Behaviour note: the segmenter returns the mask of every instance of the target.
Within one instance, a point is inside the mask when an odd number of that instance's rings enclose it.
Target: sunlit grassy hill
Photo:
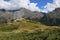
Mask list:
[[[45,29],[51,29],[56,28],[60,28],[59,26],[48,26],[43,24],[39,22],[27,20],[23,19],[24,20],[18,20],[14,22],[10,23],[12,22],[8,22],[7,24],[1,24],[0,27],[0,31],[5,32],[15,32],[13,31],[17,32],[21,32],[25,30],[29,31],[30,32],[34,32],[32,31],[38,30],[45,31]]]
[[[23,19],[24,20],[20,20],[10,23],[10,22],[6,24],[1,24],[0,27],[0,40],[60,40],[60,31],[59,33],[60,29],[60,26],[48,26],[43,24],[39,22],[27,20]]]
[[[23,9],[15,10],[9,10],[1,9],[0,12],[0,40],[60,40],[60,18],[59,14],[60,16],[60,10],[59,12],[60,9],[59,8],[54,10],[55,11],[45,14],[47,13],[37,12],[38,11],[33,12],[29,10],[22,8]]]

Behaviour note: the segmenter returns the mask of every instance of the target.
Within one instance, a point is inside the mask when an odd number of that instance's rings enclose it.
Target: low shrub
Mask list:
[[[1,25],[0,27],[0,31],[10,31],[18,29],[19,25],[15,25],[11,24],[12,25]]]

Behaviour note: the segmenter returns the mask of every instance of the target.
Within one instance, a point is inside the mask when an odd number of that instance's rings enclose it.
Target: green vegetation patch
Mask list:
[[[7,35],[3,34],[0,34],[0,40],[60,40],[60,32],[57,30],[60,30],[60,29],[52,29],[54,30],[49,29],[48,30],[42,31],[36,30],[38,31],[32,32],[32,33],[27,31],[23,31],[18,33],[14,33],[6,34]]]
[[[0,26],[0,31],[10,31],[18,29],[19,25],[9,24],[11,25],[3,24],[1,25]]]

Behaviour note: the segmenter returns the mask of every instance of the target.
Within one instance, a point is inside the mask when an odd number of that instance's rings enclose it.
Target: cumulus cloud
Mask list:
[[[24,8],[28,9],[32,11],[39,11],[41,10],[37,7],[37,3],[30,3],[30,0],[10,0],[9,2],[3,1],[5,0],[0,0],[0,9],[12,10],[15,9]]]
[[[28,9],[32,10],[32,11],[36,10],[34,11],[40,11],[40,10],[37,6],[36,7],[37,3],[30,3]]]
[[[44,6],[45,9],[44,10],[48,12],[49,11],[50,12],[57,8],[60,8],[60,0],[53,0],[53,3],[46,3],[48,4]]]
[[[5,2],[2,0],[0,0],[0,9],[1,9],[5,8],[3,9],[8,8],[9,5],[10,7],[10,3],[6,2]]]

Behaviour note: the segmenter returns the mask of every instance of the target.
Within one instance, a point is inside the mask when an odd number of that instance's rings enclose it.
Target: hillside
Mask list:
[[[60,10],[59,8],[47,14],[42,12],[33,11],[35,12],[33,12],[29,10],[22,8],[23,9],[13,10],[9,10],[1,9],[0,12],[0,40],[60,40],[60,22],[59,18],[60,20],[59,14],[60,14],[59,10]]]
[[[56,40],[60,40],[60,38],[58,37],[60,37],[59,33],[60,34],[59,30],[60,32],[60,26],[47,26],[43,24],[42,24],[39,22],[27,20],[23,19],[25,20],[20,20],[16,22],[11,23],[3,24],[0,25],[0,40],[53,40],[51,39]]]

